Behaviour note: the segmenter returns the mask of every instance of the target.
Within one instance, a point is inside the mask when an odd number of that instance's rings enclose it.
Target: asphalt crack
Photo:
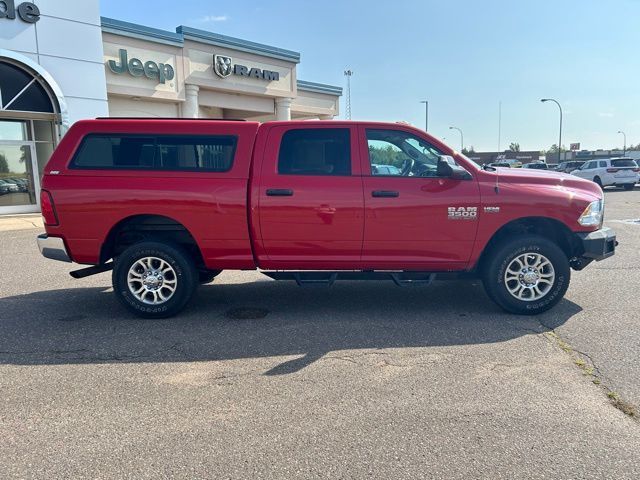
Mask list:
[[[565,352],[573,361],[576,366],[581,369],[584,375],[590,377],[593,384],[599,387],[605,394],[611,405],[621,411],[637,423],[640,423],[639,413],[636,405],[621,398],[619,394],[609,386],[609,382],[591,355],[575,348],[564,340],[554,329],[547,326],[542,321],[538,319],[538,323],[548,330],[543,334],[546,339]]]

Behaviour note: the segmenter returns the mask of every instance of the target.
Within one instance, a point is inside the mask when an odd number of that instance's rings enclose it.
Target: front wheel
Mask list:
[[[603,186],[602,179],[601,181],[600,177],[596,176],[593,181],[602,189],[604,188]]]
[[[567,290],[570,280],[570,268],[567,256],[557,245],[542,237],[528,234],[500,244],[492,251],[483,271],[483,283],[488,296],[507,312],[518,314],[531,315],[544,312],[556,305],[563,297]]]
[[[629,191],[633,190],[635,185],[633,184],[625,184],[623,188],[625,189],[623,190]]]
[[[198,275],[192,258],[180,246],[158,242],[142,242],[133,245],[128,248],[116,259],[112,277],[114,291],[124,306],[137,315],[144,318],[167,318],[180,312],[191,298],[196,288],[198,281]]]

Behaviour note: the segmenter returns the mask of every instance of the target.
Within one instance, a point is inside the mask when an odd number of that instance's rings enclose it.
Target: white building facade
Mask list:
[[[34,0],[30,2],[15,0],[0,0],[0,214],[38,212],[41,173],[53,150],[71,124],[80,119],[102,117],[166,117],[257,120],[330,119],[339,114],[340,87],[299,80],[296,72],[301,54],[292,51],[182,26],[170,32],[99,16],[99,0]]]

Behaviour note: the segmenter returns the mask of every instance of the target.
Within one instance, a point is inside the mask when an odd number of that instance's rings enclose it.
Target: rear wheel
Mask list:
[[[181,248],[176,245],[157,242],[142,242],[133,245],[128,248],[116,259],[112,277],[114,291],[124,306],[137,315],[144,318],[164,318],[172,316],[180,312],[186,305],[191,298],[197,285],[198,275],[191,257]]]
[[[633,184],[626,184],[623,186],[624,190],[628,191],[633,190],[635,185]]]
[[[563,297],[569,285],[570,277],[570,269],[567,255],[555,244],[541,236],[527,235],[505,242],[495,248],[483,271],[483,283],[488,296],[501,307],[510,313],[530,315],[544,312],[558,303]]]

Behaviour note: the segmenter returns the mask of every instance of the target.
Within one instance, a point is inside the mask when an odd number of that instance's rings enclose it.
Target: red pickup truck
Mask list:
[[[592,261],[613,256],[617,244],[614,232],[602,226],[604,210],[603,191],[594,183],[564,174],[531,170],[481,167],[424,132],[405,124],[329,121],[256,122],[172,119],[100,119],[77,122],[66,134],[46,167],[40,201],[47,232],[37,240],[44,257],[92,266],[72,272],[76,279],[112,269],[113,290],[125,306],[142,317],[171,317],[183,309],[199,284],[209,282],[224,269],[258,270],[272,278],[294,280],[302,285],[347,280],[390,279],[400,286],[431,283],[436,277],[476,276],[482,279],[488,296],[509,313],[530,314],[541,313],[559,302],[568,288],[571,268],[579,271]]]

